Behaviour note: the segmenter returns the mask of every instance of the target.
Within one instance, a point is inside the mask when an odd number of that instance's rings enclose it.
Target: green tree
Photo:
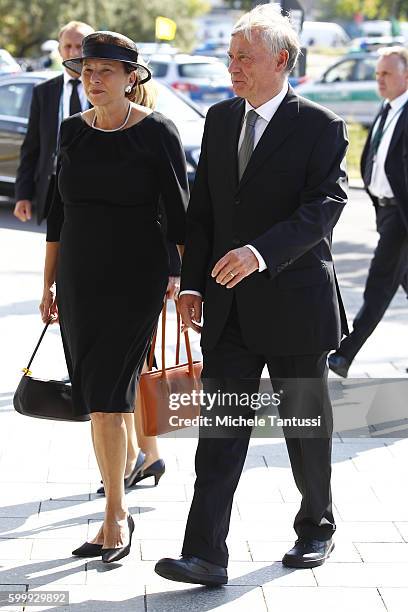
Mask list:
[[[334,18],[351,19],[356,13],[360,13],[369,19],[390,19],[391,17],[400,18],[408,17],[408,0],[320,0],[320,18],[329,20]]]
[[[61,25],[74,19],[87,22],[97,29],[107,29],[122,32],[137,41],[154,41],[155,25],[155,18],[160,15],[175,19],[177,26],[176,45],[186,50],[190,48],[194,41],[195,32],[194,19],[207,11],[209,7],[204,0],[132,0],[69,0],[63,4],[55,0],[0,0],[0,47],[5,47],[14,55],[21,57],[38,52],[42,42],[50,38],[56,38]]]

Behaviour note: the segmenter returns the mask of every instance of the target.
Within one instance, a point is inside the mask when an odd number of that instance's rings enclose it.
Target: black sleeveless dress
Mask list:
[[[153,112],[137,124],[118,132],[103,132],[90,127],[80,114],[69,118],[61,124],[57,187],[47,223],[47,242],[60,242],[56,282],[60,326],[67,366],[71,381],[74,410],[77,415],[95,412],[133,412],[135,389],[156,322],[160,313],[169,275],[169,258],[165,238],[158,219],[159,199],[165,211],[168,241],[183,245],[185,233],[185,212],[188,200],[188,186],[184,153],[177,130],[172,122],[159,113]]]

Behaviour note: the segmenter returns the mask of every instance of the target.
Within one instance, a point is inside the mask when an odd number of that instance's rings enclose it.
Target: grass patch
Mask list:
[[[369,131],[360,124],[354,123],[347,126],[349,139],[350,142],[347,154],[347,165],[349,178],[354,179],[361,179],[360,168],[360,161],[363,148]]]

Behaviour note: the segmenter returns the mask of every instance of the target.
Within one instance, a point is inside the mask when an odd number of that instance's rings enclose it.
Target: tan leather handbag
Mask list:
[[[148,436],[154,436],[166,433],[197,424],[191,421],[200,415],[199,393],[201,389],[201,376],[202,363],[192,359],[188,330],[183,333],[187,356],[187,363],[179,364],[180,358],[181,321],[177,310],[177,329],[176,362],[174,366],[166,368],[165,350],[167,301],[166,297],[162,311],[162,343],[161,352],[162,360],[161,369],[152,370],[157,333],[157,328],[153,338],[148,365],[149,371],[141,375],[139,385],[139,391],[141,398],[141,409],[142,423],[144,434]]]

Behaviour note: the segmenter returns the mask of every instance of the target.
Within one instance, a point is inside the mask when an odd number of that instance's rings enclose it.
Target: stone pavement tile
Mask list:
[[[5,539],[0,539],[0,559],[29,559],[31,554],[32,546],[33,542],[29,539],[15,539],[7,538]]]
[[[142,560],[151,561],[156,561],[163,557],[170,557],[177,558],[181,555],[182,540],[165,540],[161,541],[153,540],[147,540],[143,539],[141,542],[141,546]],[[229,538],[227,540],[227,544],[229,552],[229,559],[232,561],[252,561],[251,556],[249,551],[248,544],[246,541]]]
[[[38,484],[27,482],[16,482],[14,483],[7,483],[6,487],[1,487],[1,500],[2,506],[23,503],[32,503],[54,499],[58,501],[67,500],[89,500],[90,487],[89,483],[71,485],[73,484],[43,483],[39,487]]]
[[[329,610],[332,612],[361,612],[361,610],[366,610],[370,612],[385,612],[385,608],[377,589],[373,588],[346,588],[324,587],[292,587],[278,588],[274,586],[268,585],[263,587],[268,610],[275,610],[281,612],[293,612],[296,610],[301,610],[317,612],[325,612]]]
[[[384,472],[400,470],[400,467],[388,448],[382,449],[371,449],[367,452],[352,458],[352,460],[358,471],[363,472]]]
[[[408,521],[408,507],[404,505],[403,506],[376,501],[369,503],[365,503],[357,501],[354,503],[348,502],[344,502],[336,496],[335,503],[338,513],[343,521]]]
[[[86,576],[86,566],[83,559],[79,560],[71,557],[66,557],[49,560],[31,561],[26,559],[9,561],[0,561],[0,584],[26,584],[40,586],[44,585],[50,588],[58,588],[58,585],[81,585],[85,584]]]
[[[27,464],[21,462],[16,464],[9,465],[4,459],[0,463],[0,483],[19,482],[45,483],[48,477],[49,467],[47,462],[36,463],[32,464],[31,461]]]
[[[33,544],[32,543],[31,560],[47,560],[67,558],[71,556],[71,552],[79,546],[84,543],[85,540],[62,538],[40,538],[42,537],[31,540]]]
[[[280,483],[279,486],[279,491],[281,495],[284,502],[287,503],[296,503],[299,505],[301,501],[301,495],[293,480],[292,482]]]
[[[360,482],[356,483],[352,481],[346,482],[347,481],[340,482],[337,480],[333,479],[332,485],[333,499],[337,504],[337,499],[342,503],[353,503],[351,502],[367,504],[371,503],[378,504],[379,500],[370,484]]]
[[[162,520],[158,521],[153,520],[145,521],[135,521],[136,527],[134,534],[134,537],[140,539],[150,539],[159,540],[174,539],[176,538],[181,540],[184,535],[185,525],[185,521],[166,521]],[[100,521],[89,520],[89,531],[85,535],[85,539],[92,538],[97,532],[101,525]]]
[[[245,586],[249,585],[258,586],[263,586],[267,584],[272,584],[275,586],[316,586],[316,582],[311,570],[295,570],[282,566],[281,562],[231,562],[228,567],[229,583],[227,584]]]
[[[408,542],[408,522],[396,522],[395,525],[398,531],[402,536],[403,540],[406,540],[404,541]]]
[[[229,534],[233,539],[250,540],[263,540],[261,539],[276,541],[288,540],[288,541],[297,539],[292,526],[294,516],[290,517],[290,521],[282,522],[283,521],[259,520],[255,517],[250,521],[231,521]]]
[[[248,586],[227,586],[220,588],[210,589],[200,586],[167,582],[167,586],[147,585],[146,590],[147,612],[169,612],[173,610],[180,612],[203,612],[213,610],[229,612],[246,612],[250,610],[258,612],[268,612],[261,588]]]
[[[408,455],[408,439],[397,439],[393,440],[388,439],[387,446],[389,449],[391,454],[397,459],[403,460],[403,461],[407,459]]]
[[[273,561],[277,562],[281,560],[284,554],[293,547],[295,541],[283,541],[249,540],[249,547],[253,561]],[[359,563],[363,562],[356,548],[352,542],[339,538],[335,538],[335,548],[329,557],[328,562],[336,562]]]
[[[140,561],[130,555],[117,563],[105,564],[99,559],[90,559],[87,564],[86,580],[86,584],[93,587],[98,586],[102,589],[106,587],[117,587],[121,585],[143,585],[149,582],[163,581],[154,571],[155,562]]]
[[[368,563],[373,562],[408,563],[408,543],[356,543],[355,545],[364,562]]]
[[[84,466],[83,468],[63,467],[57,467],[51,466],[48,475],[47,482],[54,483],[70,483],[74,484],[81,483],[97,483],[100,479],[100,474],[98,469],[90,469]]]
[[[374,522],[370,521],[364,521],[357,522],[353,521],[337,522],[336,537],[336,541],[342,538],[356,543],[357,542],[403,542],[403,537],[395,525],[389,521]]]
[[[178,484],[163,484],[161,480],[159,484],[156,488],[154,485],[147,484],[138,484],[127,492],[126,497],[129,503],[135,504],[138,501],[142,502],[167,501],[179,502],[186,501],[185,487],[182,483]],[[101,499],[100,495],[91,494],[91,499]],[[150,478],[146,482],[153,482]],[[97,487],[95,485],[95,492]]]
[[[379,591],[388,612],[406,612],[407,608],[408,594],[408,588],[380,588]]]
[[[26,593],[26,584],[0,584],[0,593],[5,591],[9,591],[19,593]],[[0,605],[1,612],[23,612],[24,608],[23,605],[13,605],[9,606],[5,605]]]
[[[90,501],[86,500],[50,500],[41,502],[39,517],[39,522],[50,523],[55,523],[63,520],[74,520],[103,519],[106,502],[105,498],[101,497],[99,499]]]
[[[323,586],[358,587],[362,585],[366,587],[408,587],[408,573],[406,563],[363,563],[359,564],[337,563],[326,564],[313,569],[318,585]]]
[[[0,508],[0,517],[5,518],[26,518],[33,515],[38,513],[40,506],[40,502],[36,501],[31,503],[27,502],[12,504],[3,505],[4,503],[3,499],[1,500],[2,505]]]
[[[387,503],[395,505],[399,505],[401,504],[408,505],[408,490],[405,484],[402,481],[397,484],[395,483],[375,483],[371,485],[377,499],[378,500],[383,503]]]
[[[332,472],[333,476],[344,478],[353,478],[358,471],[355,465],[351,459],[346,459],[340,462],[332,462]]]
[[[239,500],[238,505],[240,517],[245,521],[249,521],[254,519],[263,521],[272,520],[284,524],[288,523],[288,524],[292,525],[293,519],[299,509],[299,504],[295,503],[271,502],[265,502],[261,504],[257,503],[251,503],[240,501]]]
[[[47,538],[76,539],[80,541],[85,540],[88,529],[88,521],[85,519],[82,520],[70,519],[65,520],[62,516],[55,522],[47,522],[43,516],[41,520],[36,516],[26,519],[0,519],[0,533],[1,537],[24,538]],[[3,529],[1,529],[3,523]]]
[[[168,521],[174,520],[179,521],[186,521],[190,507],[190,503],[186,501],[180,502],[166,502],[162,501],[160,502],[155,502],[153,507],[144,502],[138,505],[139,512],[137,516],[141,522],[149,521],[150,520],[159,521],[163,520]]]

